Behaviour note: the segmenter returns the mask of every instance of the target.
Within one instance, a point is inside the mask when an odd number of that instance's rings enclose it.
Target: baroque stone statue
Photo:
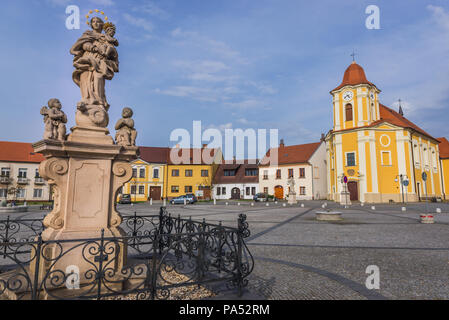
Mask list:
[[[62,110],[62,105],[58,99],[50,99],[48,102],[48,107],[42,107],[40,112],[44,117],[45,128],[44,135],[44,139],[48,139],[64,141],[66,140],[66,127],[67,119],[66,115]]]
[[[114,76],[119,70],[118,53],[116,49],[120,43],[114,38],[116,30],[115,25],[109,22],[105,23],[98,16],[91,19],[90,25],[92,29],[85,32],[76,42],[73,46],[70,51],[74,58],[73,63],[75,70],[72,75],[73,81],[80,87],[82,99],[77,105],[78,111],[76,119],[78,125],[83,125],[101,127],[107,127],[109,120],[108,116],[109,104],[106,99],[105,88],[105,80],[112,80]]]
[[[134,121],[131,117],[133,116],[133,112],[131,108],[125,107],[122,112],[122,119],[118,120],[115,127],[116,132],[115,141],[117,145],[128,146],[135,146],[136,136],[137,138],[137,132],[134,128]]]

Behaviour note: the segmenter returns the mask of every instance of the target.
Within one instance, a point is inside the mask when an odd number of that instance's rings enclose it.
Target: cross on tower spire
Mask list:
[[[355,62],[355,58],[356,54],[354,49],[353,52],[350,56],[352,56],[353,62]]]
[[[403,101],[400,99],[398,101],[399,105],[399,109],[398,113],[402,116],[404,115],[401,102]]]

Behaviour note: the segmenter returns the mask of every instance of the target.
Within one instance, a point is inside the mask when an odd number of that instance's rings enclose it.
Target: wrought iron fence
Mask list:
[[[245,214],[241,214],[238,219],[238,227],[234,228],[197,221],[170,216],[162,206],[159,215],[137,215],[125,217],[122,224],[125,234],[120,237],[107,236],[103,229],[99,238],[43,241],[41,234],[43,227],[41,220],[0,220],[0,298],[32,300],[47,299],[171,299],[176,288],[197,286],[206,287],[219,284],[228,289],[237,289],[239,296],[248,282],[247,278],[254,268],[254,260],[244,241],[250,234]],[[76,265],[68,264],[74,256],[79,257]]]

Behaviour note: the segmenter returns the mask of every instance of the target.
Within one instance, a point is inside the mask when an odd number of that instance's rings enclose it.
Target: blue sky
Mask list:
[[[275,128],[288,145],[319,141],[320,134],[332,129],[332,106],[329,91],[341,83],[344,71],[351,62],[350,55],[355,48],[357,62],[364,67],[368,79],[382,90],[381,99],[384,104],[397,109],[397,99],[403,99],[406,116],[436,137],[449,136],[447,107],[449,103],[449,4],[444,0],[390,0],[386,1],[340,0],[295,1],[291,0],[175,0],[153,1],[85,0],[3,0],[0,21],[2,31],[0,88],[2,105],[0,140],[35,142],[42,138],[43,124],[39,110],[51,97],[59,98],[69,119],[69,127],[73,126],[75,107],[80,98],[79,88],[72,82],[72,58],[68,50],[86,28],[84,15],[91,9],[102,9],[117,26],[117,37],[119,41],[120,72],[106,87],[110,110],[110,130],[120,116],[121,109],[127,105],[134,109],[139,146],[168,146],[171,131],[177,128],[192,130],[192,121],[201,120],[204,128]],[[365,26],[365,8],[372,4],[380,6],[381,30],[368,30]],[[67,30],[65,8],[73,3],[81,8],[81,30]]]

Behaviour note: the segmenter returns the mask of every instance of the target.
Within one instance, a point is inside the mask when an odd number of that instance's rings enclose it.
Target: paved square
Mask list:
[[[400,205],[376,205],[376,211],[367,205],[363,207],[358,203],[347,209],[328,201],[329,208],[343,212],[344,221],[328,223],[315,220],[315,211],[321,209],[322,202],[304,202],[304,209],[300,205],[292,206],[270,203],[269,207],[261,204],[251,207],[249,202],[242,202],[240,206],[230,201],[228,206],[221,202],[214,206],[210,204],[182,205],[169,206],[168,211],[173,215],[179,215],[197,220],[205,218],[208,222],[216,223],[220,221],[229,226],[236,226],[238,214],[243,213],[247,214],[251,235],[246,242],[255,259],[255,268],[250,277],[249,292],[263,299],[449,299],[449,204],[427,204],[427,211],[436,212],[436,207],[441,208],[442,213],[435,214],[435,224],[426,225],[419,222],[419,214],[426,210],[425,204],[412,204],[407,206],[407,211],[402,213]],[[120,204],[119,209],[123,214],[157,214],[160,204],[137,204],[133,206]],[[364,284],[368,276],[365,269],[370,265],[377,265],[380,270],[380,290],[368,290]],[[21,217],[37,217],[43,213],[29,213]]]

